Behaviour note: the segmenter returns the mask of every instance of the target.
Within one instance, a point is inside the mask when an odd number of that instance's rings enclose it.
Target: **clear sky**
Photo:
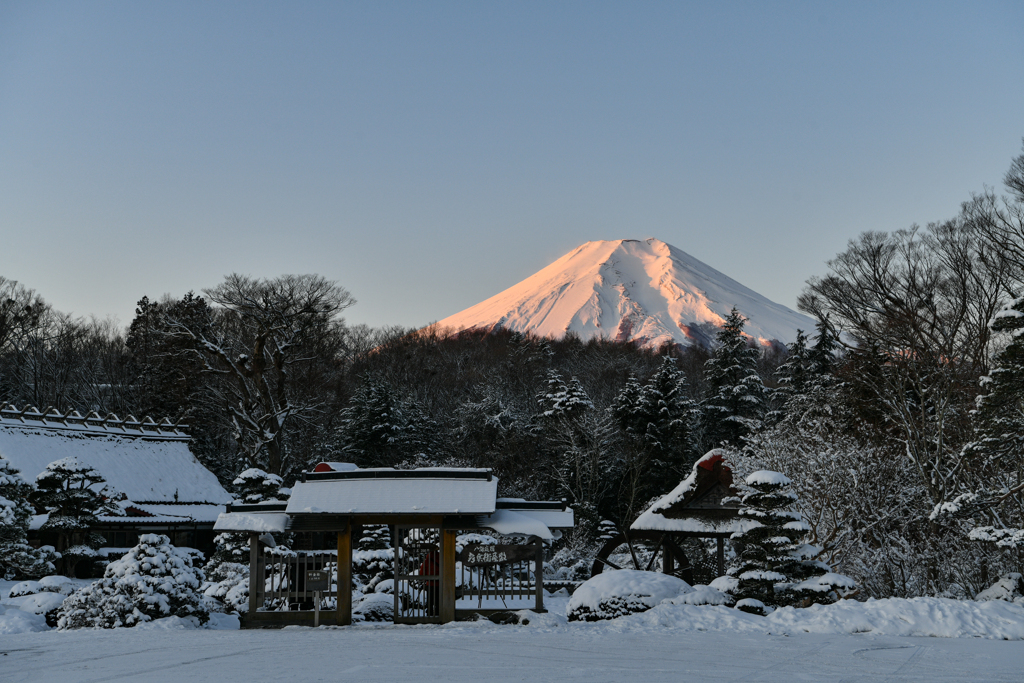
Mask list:
[[[261,276],[316,272],[338,281],[359,300],[346,318],[373,325],[420,326],[459,311],[521,280],[586,240],[655,237],[675,245],[777,302],[792,306],[805,281],[861,231],[896,229],[951,217],[971,192],[998,185],[1024,135],[1024,3],[1020,2],[587,2],[59,2],[0,2],[0,274],[36,289],[60,310],[130,322],[137,299],[215,286],[229,271]]]

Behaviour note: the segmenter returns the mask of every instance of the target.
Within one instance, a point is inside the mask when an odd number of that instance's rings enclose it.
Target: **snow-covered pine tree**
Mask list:
[[[573,376],[567,384],[556,370],[551,370],[548,374],[546,391],[537,397],[544,418],[563,419],[570,419],[589,409],[593,408],[593,403],[577,378]]]
[[[103,536],[89,531],[98,522],[97,515],[124,516],[124,511],[114,502],[122,496],[105,485],[105,478],[93,468],[74,457],[69,457],[51,463],[36,478],[36,489],[31,496],[32,503],[48,511],[48,518],[41,529],[57,532],[59,540],[58,550],[62,553],[61,570],[65,575],[71,576],[79,560],[96,556],[95,550],[104,544]]]
[[[613,539],[620,533],[617,525],[613,522],[607,519],[601,521],[597,527],[596,538],[597,542],[602,544]]]
[[[246,504],[252,504],[265,502],[286,500],[290,493],[289,489],[283,489],[283,480],[279,475],[270,474],[263,470],[256,468],[250,468],[239,474],[232,483],[235,488],[237,499]]]
[[[933,520],[947,515],[967,520],[971,539],[1007,548],[1024,548],[1024,480],[1020,472],[1021,453],[1024,448],[1024,326],[1024,298],[1013,301],[996,315],[990,326],[993,332],[1010,335],[1010,343],[994,358],[993,369],[980,382],[988,391],[977,399],[978,408],[975,413],[975,440],[964,448],[964,453],[971,463],[971,471],[979,474],[974,483],[974,490],[959,495],[953,501],[936,506],[932,514]]]
[[[788,354],[784,363],[780,365],[776,371],[779,387],[772,395],[773,410],[769,417],[769,421],[773,423],[780,419],[787,403],[793,396],[805,393],[811,380],[814,362],[814,352],[807,344],[808,339],[802,330],[797,329],[796,340],[788,345]]]
[[[167,536],[155,534],[140,535],[139,544],[120,559],[109,564],[101,580],[80,589],[68,597],[57,611],[59,629],[130,627],[156,619],[172,616],[197,619],[201,625],[209,620],[209,613],[203,602],[199,589],[204,579],[203,571],[192,565],[193,552],[174,547]]]
[[[55,554],[41,549],[35,549],[28,543],[27,536],[30,520],[35,511],[27,499],[34,489],[20,475],[19,471],[7,460],[0,455],[0,577],[9,580],[17,578],[34,578],[53,573],[55,569],[54,562],[59,558]]]
[[[639,439],[646,432],[646,421],[642,411],[643,388],[635,374],[630,373],[623,388],[613,401],[610,410],[620,428],[626,433]]]
[[[693,456],[690,440],[690,424],[696,407],[688,395],[685,374],[676,367],[674,358],[663,356],[661,367],[643,388],[638,413],[644,424],[643,440],[653,459],[652,464],[659,472],[657,476],[667,477],[666,481],[675,480],[672,475],[685,473],[692,464]]]
[[[757,371],[758,351],[750,346],[742,332],[746,320],[734,307],[717,336],[714,354],[705,364],[705,378],[709,387],[709,394],[701,406],[702,412],[703,441],[709,449],[725,443],[738,447],[743,436],[760,428],[766,411],[768,393]]]
[[[402,399],[390,384],[380,379],[367,376],[350,400],[348,407],[342,411],[340,424],[334,435],[337,450],[362,467],[393,466],[405,460],[421,454],[429,458],[436,448],[437,427],[418,403]]]
[[[546,389],[537,398],[541,411],[539,418],[539,433],[545,446],[552,454],[551,469],[554,479],[571,500],[577,517],[577,535],[591,539],[599,520],[598,507],[609,486],[609,475],[614,466],[611,461],[613,456],[611,444],[615,435],[615,427],[609,414],[595,409],[592,401],[579,380],[574,376],[566,383],[556,371],[549,371]]]
[[[799,513],[792,509],[797,501],[796,495],[790,491],[791,479],[780,473],[762,469],[747,476],[745,482],[749,490],[742,496],[740,517],[749,520],[747,530],[733,534],[733,539],[740,547],[740,553],[727,574],[739,580],[733,595],[737,598],[736,608],[750,613],[765,614],[769,608],[788,605],[806,606],[815,603],[828,604],[837,598],[836,589],[853,588],[853,581],[847,577],[832,573],[826,564],[813,560],[822,550],[802,542],[809,528]]]
[[[214,540],[216,549],[204,568],[207,580],[203,587],[204,595],[224,601],[226,607],[233,611],[244,611],[247,605],[249,566],[249,536],[245,533],[226,532],[217,535]],[[233,481],[236,499],[248,504],[286,500],[290,492],[283,485],[283,478],[256,468],[251,468],[242,472]]]
[[[363,550],[384,550],[392,547],[392,543],[388,525],[372,525],[363,527],[361,536],[358,542],[358,549]]]
[[[816,322],[816,336],[815,343],[810,352],[812,382],[819,382],[830,379],[832,377],[837,355],[840,349],[840,343],[836,332],[826,316]]]

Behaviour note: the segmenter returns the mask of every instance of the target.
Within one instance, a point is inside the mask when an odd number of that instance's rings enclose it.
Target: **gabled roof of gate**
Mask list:
[[[495,512],[498,480],[487,469],[459,468],[422,468],[410,470],[397,470],[390,468],[372,468],[349,471],[314,472],[305,474],[304,480],[295,484],[287,505],[286,514],[401,515],[457,514],[462,515],[489,514]]]

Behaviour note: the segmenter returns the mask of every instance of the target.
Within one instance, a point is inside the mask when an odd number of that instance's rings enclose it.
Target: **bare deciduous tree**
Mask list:
[[[350,294],[334,282],[317,275],[286,275],[272,279],[259,279],[232,273],[219,286],[204,291],[210,302],[219,307],[217,324],[199,328],[182,320],[169,320],[170,334],[194,339],[208,371],[223,376],[224,399],[232,420],[235,437],[247,466],[265,465],[271,474],[286,475],[291,464],[284,449],[285,430],[290,418],[314,410],[317,401],[296,401],[291,394],[290,377],[293,367],[311,361],[323,351],[317,347],[322,338],[342,324],[337,315],[355,302]]]

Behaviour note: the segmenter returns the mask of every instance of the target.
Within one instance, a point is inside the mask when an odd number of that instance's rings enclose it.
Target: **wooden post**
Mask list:
[[[723,576],[725,573],[724,548],[724,537],[717,537],[717,556],[718,576]]]
[[[440,568],[441,574],[439,616],[441,623],[447,623],[455,620],[456,546],[456,530],[441,530],[441,557]]]
[[[671,548],[673,544],[667,534],[662,536],[661,545],[663,564],[662,569],[664,574],[673,575],[675,570],[675,557]]]
[[[544,609],[543,602],[543,576],[544,550],[543,541],[538,538],[534,542],[536,547],[535,564],[535,573],[534,577],[535,583],[535,610],[541,613]]]
[[[254,533],[250,533],[250,567],[249,590],[249,601],[248,614],[255,614],[259,606],[259,595],[263,586],[263,578],[260,571],[258,534]]]
[[[352,565],[352,524],[347,521],[345,529],[338,532],[337,539],[337,596],[336,601],[337,609],[336,624],[340,626],[352,624],[352,589],[351,585]]]

